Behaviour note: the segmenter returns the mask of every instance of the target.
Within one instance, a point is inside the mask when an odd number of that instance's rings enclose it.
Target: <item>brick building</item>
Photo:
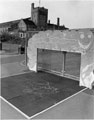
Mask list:
[[[54,24],[50,23],[50,20],[48,20],[48,9],[47,9],[43,7],[35,7],[33,2],[31,5],[31,16],[27,18],[16,20],[8,22],[2,23],[0,25],[0,33],[4,32],[8,32],[12,34],[16,34],[20,36],[19,37],[23,38],[27,36],[26,35],[25,33],[27,32],[29,38],[30,37],[34,34],[40,31],[49,30],[62,30],[69,29],[67,28],[63,25],[64,26],[60,26],[60,18],[57,18],[57,24]]]

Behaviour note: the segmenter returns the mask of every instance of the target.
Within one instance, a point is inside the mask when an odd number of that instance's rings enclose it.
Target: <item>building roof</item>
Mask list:
[[[21,19],[17,20],[7,22],[1,23],[0,22],[0,27],[9,27],[13,24],[15,24],[19,22],[20,20]]]
[[[27,19],[23,19],[23,20],[27,26],[32,26],[36,28],[37,26],[35,24],[30,18],[25,18]]]
[[[15,25],[19,23],[21,19],[16,20],[10,21],[8,22],[0,23],[0,27],[10,27],[11,25]],[[24,19],[23,20],[27,19],[30,20],[30,17]]]
[[[10,32],[11,31],[18,29],[18,25],[21,20],[23,20],[27,26],[28,28],[33,27],[33,28],[37,28],[37,27],[31,19],[29,16],[28,18],[20,19],[12,21],[1,23],[0,24],[0,28],[3,28],[8,27]]]
[[[48,30],[50,28],[63,30],[64,28],[64,30],[67,29],[69,29],[64,26],[65,25],[61,26],[56,25],[58,24],[53,24],[49,23],[47,24]]]

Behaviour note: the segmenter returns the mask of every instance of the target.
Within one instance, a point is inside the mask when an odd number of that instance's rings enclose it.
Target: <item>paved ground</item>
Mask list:
[[[53,75],[49,73],[41,72],[36,73],[34,72],[30,72],[32,73],[27,73],[10,77],[2,78],[1,81],[1,96],[5,98],[8,101],[25,113],[27,115],[30,117],[44,110],[61,101],[85,88],[83,87],[79,87],[79,82],[77,81],[72,80],[67,78],[56,76],[58,75]]]
[[[85,119],[85,120],[87,119],[91,119],[93,120],[94,118],[94,94],[92,90],[86,90],[73,97],[63,102],[62,102],[58,105],[44,112],[39,115],[36,116],[32,119],[46,119],[44,120],[49,119],[82,119],[80,120]],[[1,116],[2,120],[9,119],[13,119],[11,120],[18,119],[16,120],[22,119],[26,119],[26,117],[12,107],[2,100],[1,101]],[[31,118],[30,120],[32,120]]]
[[[63,102],[51,109],[33,118],[36,119],[75,119],[73,120],[79,119],[83,120],[83,119],[85,120],[90,119],[94,120],[94,90],[90,90],[88,89],[71,98]]]
[[[86,90],[82,92],[75,96],[71,98],[66,101],[65,101],[45,112],[40,114],[33,118],[36,119],[43,119],[41,118],[46,119],[67,119],[65,118],[70,119],[94,119],[94,97],[93,93],[94,91],[92,90]],[[8,104],[5,101],[1,100],[1,118],[4,119],[25,119],[27,118]],[[3,67],[2,72],[3,76],[1,77],[6,77],[11,75],[20,74],[18,73],[23,73],[23,71],[27,72],[28,71],[27,67],[21,65],[20,62],[15,61],[15,62],[11,64],[11,61],[10,63],[2,64],[2,69]],[[18,67],[16,67],[17,65],[18,63]],[[12,70],[15,69],[15,71]],[[7,57],[9,57],[8,55]],[[6,69],[6,73],[5,71]]]
[[[1,116],[1,120],[8,120],[6,119],[11,120],[9,119],[13,120],[15,119],[19,120],[23,119],[21,120],[25,119],[26,120],[27,118],[17,110],[12,107],[7,103],[3,100],[1,99],[0,98],[1,105],[0,103],[1,107],[0,105],[1,110],[0,108],[1,112],[0,110],[1,115],[0,116]]]

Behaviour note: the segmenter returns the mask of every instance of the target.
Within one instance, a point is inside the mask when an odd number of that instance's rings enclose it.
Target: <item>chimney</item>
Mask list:
[[[57,18],[57,25],[59,28],[60,24],[60,18]]]
[[[34,3],[32,3],[32,9],[34,9]]]
[[[33,20],[33,15],[34,3],[32,3],[31,6],[31,20]]]

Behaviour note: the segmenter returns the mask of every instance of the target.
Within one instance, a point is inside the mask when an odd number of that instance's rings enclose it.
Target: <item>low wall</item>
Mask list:
[[[4,50],[8,52],[14,52],[18,51],[18,46],[20,45],[16,44],[4,43],[2,43],[2,50]]]

